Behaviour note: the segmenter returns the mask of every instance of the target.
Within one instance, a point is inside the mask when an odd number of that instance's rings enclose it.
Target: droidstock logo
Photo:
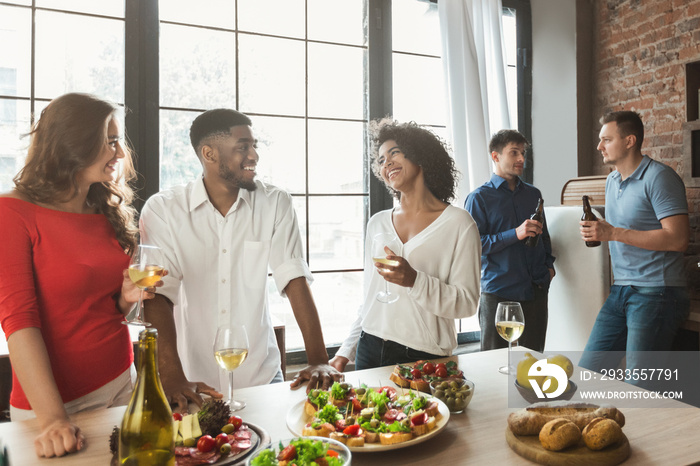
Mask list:
[[[542,399],[549,398],[555,398],[562,394],[566,389],[568,382],[568,378],[564,369],[557,365],[550,363],[545,358],[539,360],[531,366],[528,372],[528,379],[537,397]],[[547,376],[555,378],[557,382],[557,389],[550,393],[545,392],[551,387],[552,379]],[[543,380],[543,386],[539,387],[538,380]]]

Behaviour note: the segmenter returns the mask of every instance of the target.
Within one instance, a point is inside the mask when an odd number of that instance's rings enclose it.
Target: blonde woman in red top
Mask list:
[[[126,182],[135,175],[128,148],[124,145],[117,117],[118,107],[91,95],[72,93],[56,98],[45,108],[30,134],[31,140],[25,166],[15,178],[15,190],[0,196],[0,323],[7,339],[13,371],[13,386],[10,402],[13,421],[36,416],[41,431],[35,441],[36,455],[47,457],[58,456],[84,448],[86,439],[68,416],[74,412],[127,403],[132,389],[131,372],[133,353],[128,327],[120,323],[138,299],[139,291],[128,278],[129,257],[137,245],[137,230],[134,219],[135,211],[130,205],[133,194]]]

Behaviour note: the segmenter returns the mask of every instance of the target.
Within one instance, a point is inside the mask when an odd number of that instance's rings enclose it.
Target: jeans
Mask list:
[[[529,301],[520,301],[523,312],[525,323],[524,332],[518,340],[518,345],[527,347],[539,352],[544,350],[548,318],[548,290],[534,285],[534,299]],[[495,325],[495,317],[498,303],[514,300],[502,298],[492,293],[481,293],[478,312],[481,331],[481,351],[508,347],[508,343],[497,333]]]
[[[444,355],[437,355],[413,349],[390,340],[384,340],[375,336],[362,331],[357,348],[355,365],[357,370],[379,367],[423,360],[447,357]]]
[[[268,383],[273,384],[284,382],[284,377],[281,369],[280,368],[273,378],[273,379]]]
[[[685,287],[649,287],[612,285],[610,294],[599,312],[578,366],[599,372],[602,368],[613,369],[618,368],[622,353],[613,356],[606,352],[626,352],[626,369],[644,368],[644,352],[670,351],[676,333],[689,314],[689,296]]]

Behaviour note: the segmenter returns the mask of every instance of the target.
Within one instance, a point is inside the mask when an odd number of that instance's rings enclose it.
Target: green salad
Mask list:
[[[323,458],[325,464],[329,466],[341,466],[345,463],[344,459],[340,458],[336,451],[328,449],[328,444],[322,441],[303,438],[291,440],[286,447],[280,442],[279,445],[279,453],[273,448],[268,449],[263,451],[251,461],[251,466],[275,466],[280,464],[280,462],[285,462],[290,466],[294,465],[299,466],[319,466],[318,459]]]

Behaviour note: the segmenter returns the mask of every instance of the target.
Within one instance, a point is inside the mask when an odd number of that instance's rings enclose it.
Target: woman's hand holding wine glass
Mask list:
[[[143,320],[143,300],[153,298],[155,294],[151,293],[147,296],[144,295],[145,290],[152,288],[154,292],[156,287],[162,285],[161,278],[167,274],[163,265],[163,260],[160,248],[150,245],[139,245],[136,250],[131,259],[128,271],[128,275],[133,285],[139,289],[138,306],[133,320],[123,320],[123,324],[150,326],[151,324]],[[123,284],[122,291],[122,296],[127,302],[131,302],[129,298],[133,291],[129,286]]]
[[[232,411],[236,411],[245,408],[245,402],[237,401],[233,399],[233,371],[239,367],[247,358],[249,347],[247,332],[244,325],[232,324],[218,327],[213,348],[216,360],[220,367],[221,367],[229,372],[229,404]]]
[[[373,236],[372,247],[372,257],[375,264],[379,269],[387,267],[394,267],[399,266],[399,261],[387,258],[387,253],[386,248],[392,251],[400,251],[401,247],[398,238],[392,233],[380,233]],[[383,303],[392,303],[399,299],[398,294],[390,292],[388,288],[388,282],[385,277],[384,291],[378,292],[376,296],[377,300]]]
[[[498,304],[495,319],[496,329],[501,337],[508,341],[508,365],[499,368],[499,373],[508,374],[512,371],[510,362],[511,358],[511,350],[512,342],[516,341],[523,333],[525,324],[523,312],[520,303],[516,302],[502,302]]]

